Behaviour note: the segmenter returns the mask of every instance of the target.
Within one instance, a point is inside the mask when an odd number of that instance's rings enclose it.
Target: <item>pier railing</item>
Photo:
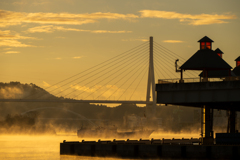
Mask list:
[[[161,139],[154,139],[152,138],[151,140],[147,139],[131,140],[130,139],[124,140],[117,140],[115,139],[111,141],[112,140],[103,140],[99,139],[98,141],[88,141],[82,140],[81,142],[77,141],[65,141],[64,139],[63,143],[74,143],[91,144],[165,144],[172,145],[170,144],[177,145],[175,144],[181,145],[186,144],[190,145],[197,144],[199,145],[201,142],[199,138],[195,138],[187,139],[184,138],[180,139]]]
[[[202,78],[198,77],[190,78],[184,78],[182,82],[181,80],[181,83],[191,83],[206,82],[214,82],[229,81],[238,81],[240,80],[240,76],[232,76],[228,77],[214,78]],[[173,78],[171,79],[158,79],[158,84],[174,83],[180,83],[180,79],[178,78]]]

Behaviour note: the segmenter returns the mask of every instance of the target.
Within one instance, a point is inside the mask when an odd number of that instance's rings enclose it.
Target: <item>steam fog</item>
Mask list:
[[[114,107],[108,107],[105,105],[97,105],[84,103],[80,104],[41,103],[6,103],[1,103],[0,113],[1,111],[0,120],[0,130],[2,134],[63,134],[70,133],[76,135],[77,130],[81,128],[95,129],[101,127],[103,128],[116,127],[118,131],[128,131],[144,129],[153,129],[154,131],[150,137],[156,136],[160,134],[194,134],[198,135],[196,138],[200,137],[200,132],[201,110],[197,108],[174,106],[163,106],[158,105],[156,111],[156,118],[153,127],[148,123],[148,111],[146,107],[142,107],[132,104],[125,104]],[[41,88],[33,84],[22,84],[18,82],[12,82],[8,83],[0,83],[0,98],[18,98],[20,99],[25,97],[34,99],[35,97],[48,98],[57,98]],[[226,111],[220,110],[214,110],[214,132],[226,132],[227,126],[227,116]]]
[[[111,140],[117,137],[110,135],[109,128],[116,128],[118,132],[155,130],[150,136],[143,139],[155,138],[153,139],[192,138],[200,138],[200,133],[201,110],[196,108],[176,106],[163,106],[158,105],[156,109],[156,118],[149,124],[149,109],[132,104],[124,105],[119,105],[115,107],[107,107],[106,105],[82,104],[38,103],[11,103],[1,102],[0,113],[0,143],[4,145],[0,145],[0,159],[4,159],[7,157],[10,159],[31,159],[38,156],[38,159],[59,159],[63,160],[67,159],[106,160],[117,160],[117,158],[80,157],[76,156],[60,156],[59,149],[59,145],[63,140],[72,141],[79,141],[84,140],[88,141],[107,140]],[[18,82],[13,82],[9,83],[0,83],[0,98],[21,98],[25,97],[33,99],[37,97],[46,98],[57,98],[47,92],[41,88],[33,84],[22,84]],[[214,110],[214,132],[226,132],[227,126],[227,116],[226,111],[219,110]],[[88,135],[100,128],[107,128],[105,135],[97,135],[81,137],[77,137],[77,130],[87,128]],[[143,135],[135,135],[130,138],[122,136],[120,139],[139,139]]]

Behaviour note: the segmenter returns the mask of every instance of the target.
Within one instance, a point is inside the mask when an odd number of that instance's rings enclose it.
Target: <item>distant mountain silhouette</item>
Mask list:
[[[22,84],[19,82],[11,82],[9,83],[0,83],[0,98],[3,99],[24,99],[22,98],[29,99],[34,99],[38,98],[43,99],[54,99],[58,98],[48,92],[42,88],[32,83],[28,84]]]

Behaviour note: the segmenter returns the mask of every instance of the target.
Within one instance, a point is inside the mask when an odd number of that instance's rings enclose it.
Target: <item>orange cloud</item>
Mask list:
[[[17,40],[11,39],[3,39],[5,40],[0,40],[0,46],[4,46],[15,47],[33,47],[35,46],[24,44],[22,43]]]
[[[131,39],[122,39],[122,41],[140,41],[144,42],[149,41],[148,39],[144,38],[139,38],[133,39],[129,38]]]
[[[194,25],[205,25],[212,24],[229,23],[224,20],[237,19],[236,15],[224,14],[221,15],[217,14],[199,14],[197,15],[185,14],[174,12],[154,10],[143,10],[139,11],[141,15],[140,17],[134,14],[123,14],[106,12],[106,13],[101,12],[89,13],[78,14],[64,13],[47,13],[39,12],[35,13],[17,12],[2,10],[0,10],[0,27],[4,27],[12,25],[20,25],[23,23],[27,23],[50,24],[57,24],[76,25],[80,25],[84,24],[95,23],[101,19],[106,19],[110,20],[114,19],[133,20],[139,18],[153,18],[174,19],[178,19],[182,22],[185,21],[190,22],[187,24]]]
[[[13,48],[11,48],[3,48],[3,50],[9,50]]]
[[[44,81],[43,82],[43,86],[46,87],[50,87],[51,85]]]
[[[60,88],[56,85],[52,86],[48,83],[44,81],[43,82],[43,86],[47,88],[51,87],[54,88]]]
[[[88,95],[89,95],[89,93],[93,93],[94,98],[95,97],[98,97],[100,93],[101,97],[99,97],[104,99],[107,98],[113,94],[114,92],[116,97],[117,97],[121,95],[123,93],[124,89],[120,88],[115,85],[96,85],[91,87],[85,86],[83,86],[75,84],[76,85],[70,85],[70,87],[76,91],[83,91],[79,93],[85,92],[86,94],[83,95],[84,97]],[[119,91],[115,93],[116,90],[117,90]]]
[[[46,0],[34,0],[36,1],[32,0],[30,2],[28,1],[20,1],[14,2],[11,4],[19,6],[20,5],[31,5],[35,6],[49,4],[50,2]]]
[[[61,26],[47,25],[42,25],[44,26],[39,26],[31,28],[30,28],[26,31],[32,33],[38,32],[53,33],[51,32],[58,31],[79,31],[84,32],[88,32],[91,30],[84,30],[72,28],[65,28]]]
[[[183,43],[183,41],[179,40],[165,40],[162,42],[169,43]]]
[[[10,34],[12,32],[9,30],[3,30],[5,31],[0,30],[0,36]]]
[[[12,35],[10,30],[3,30],[5,31],[0,30],[0,39],[37,39],[33,37],[20,36],[20,34],[16,34],[18,33],[14,34],[13,33]]]
[[[141,17],[144,18],[154,18],[173,19],[179,19],[180,22],[186,21],[190,22],[187,24],[192,25],[205,25],[214,24],[229,23],[226,21],[223,20],[236,19],[237,17],[236,15],[224,14],[226,15],[210,14],[201,14],[195,15],[187,14],[183,14],[175,12],[164,11],[152,10],[142,10],[138,12],[142,13],[141,14]]]
[[[11,34],[11,31],[9,30],[3,30],[5,31],[0,30],[0,46],[4,46],[17,47],[34,47],[31,45],[24,44],[18,41],[17,39],[35,39],[37,38],[31,37],[22,36],[19,34]]]
[[[11,25],[19,25],[23,23],[31,23],[52,24],[62,24],[75,25],[79,25],[98,22],[96,21],[99,19],[127,19],[138,18],[138,16],[133,14],[127,14],[109,13],[111,12],[103,13],[101,12],[80,14],[62,13],[45,13],[41,12],[35,13],[17,12],[2,10],[0,10],[0,27],[3,27]]]
[[[79,56],[77,57],[73,57],[73,59],[79,59],[83,57]]]
[[[47,25],[43,25],[45,26],[39,26],[31,28],[30,28],[26,31],[32,33],[38,32],[53,33],[51,32],[58,31],[72,31],[83,32],[98,33],[130,33],[133,31],[116,31],[100,30],[85,30],[73,28],[65,28],[61,26]]]
[[[5,52],[5,54],[10,54],[21,53],[18,51],[9,51]]]
[[[115,31],[101,30],[94,30],[89,32],[94,33],[130,33],[133,31],[123,31],[125,30],[121,31]]]

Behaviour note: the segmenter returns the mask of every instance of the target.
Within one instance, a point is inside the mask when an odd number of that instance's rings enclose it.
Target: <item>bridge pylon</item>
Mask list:
[[[151,117],[155,117],[156,106],[156,102],[155,85],[155,81],[154,70],[153,53],[153,37],[150,37],[149,42],[149,68],[148,77],[147,88],[146,101],[149,102],[150,102],[151,97],[152,97],[152,102],[154,103],[150,104],[147,104],[146,108],[151,108]],[[150,95],[152,91],[152,95],[150,96]],[[149,114],[148,116],[150,116]]]

